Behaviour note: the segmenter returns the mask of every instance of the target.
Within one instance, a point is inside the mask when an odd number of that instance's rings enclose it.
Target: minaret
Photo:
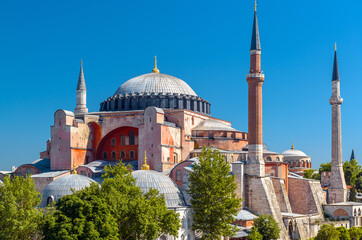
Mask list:
[[[263,147],[262,102],[262,87],[264,80],[264,75],[261,70],[261,49],[258,25],[256,7],[255,3],[254,19],[250,52],[250,70],[246,77],[248,84],[248,154],[248,159],[246,169],[246,174],[252,175],[265,176],[265,166],[263,158]]]
[[[343,100],[340,96],[340,81],[338,68],[337,57],[337,50],[335,45],[334,61],[332,79],[332,95],[329,101],[332,107],[332,164],[330,180],[330,184],[328,190],[328,203],[337,203],[346,201],[347,192],[343,169],[342,154],[341,122],[341,105]]]
[[[79,115],[88,113],[88,110],[86,106],[86,89],[85,80],[83,72],[83,67],[82,62],[81,60],[81,65],[80,70],[77,87],[76,92],[77,90],[77,99],[75,111],[75,115]]]
[[[352,151],[351,155],[350,160],[356,159],[355,156],[354,149],[352,149]]]

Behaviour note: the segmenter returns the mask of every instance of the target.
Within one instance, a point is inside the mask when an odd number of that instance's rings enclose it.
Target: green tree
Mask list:
[[[357,187],[353,186],[352,187],[350,190],[349,198],[348,200],[352,202],[356,202],[357,200],[356,196],[357,194],[356,188]]]
[[[62,198],[56,204],[56,212],[52,215],[47,216],[44,226],[45,239],[113,239],[152,240],[163,234],[168,234],[176,236],[181,225],[179,219],[179,215],[172,210],[168,210],[165,201],[164,196],[154,189],[144,193],[135,185],[135,181],[129,169],[121,163],[113,167],[106,167],[102,185],[93,184],[89,187]]]
[[[362,176],[360,173],[359,176],[358,175],[356,182],[356,186],[355,184],[357,192],[362,192]]]
[[[312,169],[307,169],[309,170],[305,170],[303,174],[303,177],[309,179],[314,179],[319,180],[320,178],[320,176],[316,170]]]
[[[249,240],[262,240],[263,238],[263,236],[259,233],[257,228],[253,227],[250,232],[247,238]]]
[[[200,232],[202,236],[201,239],[207,239],[211,240],[218,239],[223,236],[231,236],[235,234],[236,229],[230,225],[234,220],[234,216],[236,216],[241,203],[241,199],[236,197],[235,191],[237,187],[234,176],[230,174],[230,166],[219,152],[219,151],[204,147],[199,156],[199,163],[194,165],[189,177],[189,188],[188,192],[191,197],[191,203],[193,210],[193,222],[192,229]]]
[[[352,185],[353,187],[356,183],[357,177],[361,172],[361,167],[355,159],[351,159],[350,161],[347,161],[343,163],[343,167],[346,183],[348,185]]]
[[[336,228],[339,232],[339,239],[342,240],[351,240],[350,235],[347,229],[346,228],[341,226],[342,227],[338,227]]]
[[[40,193],[36,191],[36,187],[34,182],[30,176],[22,177],[16,176],[12,179],[7,175],[3,180],[3,184],[0,184],[0,239],[41,239],[41,227],[43,216],[43,212],[35,207],[40,203],[41,199]]]
[[[325,224],[323,225],[322,225],[316,237],[315,236],[315,240],[339,240],[340,233],[334,226],[334,224],[329,224],[331,225]]]
[[[361,228],[353,227],[349,229],[350,239],[353,240],[360,240],[362,237],[362,230]]]
[[[263,240],[274,240],[279,238],[280,234],[280,229],[277,222],[275,220],[272,215],[260,215],[255,219],[254,220],[254,227],[257,228],[259,233],[263,236]]]

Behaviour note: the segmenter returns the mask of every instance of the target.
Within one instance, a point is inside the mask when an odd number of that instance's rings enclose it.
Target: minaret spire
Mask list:
[[[86,106],[86,87],[84,75],[83,70],[83,64],[81,59],[80,73],[79,74],[77,86],[76,92],[77,90],[77,99],[76,103],[75,114],[78,115],[88,113],[88,110]]]
[[[258,23],[257,16],[257,3],[255,0],[255,4],[254,19],[252,33],[251,47],[250,50],[261,50],[260,38],[259,33]]]
[[[330,185],[328,189],[328,203],[334,203],[345,202],[347,197],[347,190],[344,175],[343,169],[342,154],[342,146],[341,123],[341,104],[343,103],[343,99],[340,96],[340,80],[338,68],[337,57],[336,45],[335,44],[334,59],[332,78],[332,95],[329,101],[332,107],[332,158],[331,162],[332,164],[330,180]]]

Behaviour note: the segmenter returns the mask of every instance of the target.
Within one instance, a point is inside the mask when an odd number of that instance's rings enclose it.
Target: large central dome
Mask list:
[[[131,79],[122,84],[113,95],[100,104],[100,111],[123,111],[144,110],[148,107],[151,106],[164,109],[182,109],[189,110],[203,114],[210,115],[210,103],[197,95],[189,85],[181,79],[165,74],[159,72],[156,65],[151,73],[138,76]]]
[[[164,94],[170,93],[168,94],[182,94],[194,96],[198,96],[193,90],[187,83],[180,79],[166,74],[158,73],[150,73],[148,74],[141,75],[127,81],[118,88],[114,95],[127,94],[139,94],[143,93]]]

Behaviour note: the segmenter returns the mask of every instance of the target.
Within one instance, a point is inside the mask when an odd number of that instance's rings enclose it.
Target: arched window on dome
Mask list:
[[[133,102],[133,98],[131,96],[129,99],[129,105],[128,109],[133,109],[132,102]]]
[[[116,152],[114,151],[111,152],[111,157],[112,159],[116,159]]]
[[[116,99],[115,102],[115,110],[118,110],[119,105],[118,107],[119,103],[118,105],[118,99]]]
[[[190,110],[194,111],[194,100],[191,100],[190,105]]]
[[[141,98],[137,98],[138,106],[139,109],[143,108],[142,107],[142,99]]]
[[[103,159],[106,160],[108,159],[108,155],[107,152],[103,152]]]
[[[122,150],[120,153],[120,158],[123,159],[125,158],[125,151]]]
[[[52,195],[48,197],[47,200],[47,206],[52,204],[54,200],[54,198]]]
[[[187,109],[187,101],[185,97],[183,100],[183,109]]]
[[[135,153],[132,149],[130,152],[130,159],[136,158],[135,157]]]
[[[125,100],[123,97],[120,101],[121,105],[120,103],[121,106],[120,107],[121,109],[125,109]]]
[[[165,108],[170,108],[170,102],[169,97],[166,96],[165,99]]]
[[[180,99],[176,98],[174,100],[174,108],[177,109],[179,108],[179,100]]]
[[[116,146],[116,140],[117,139],[113,138],[111,140],[111,146],[114,147]]]

